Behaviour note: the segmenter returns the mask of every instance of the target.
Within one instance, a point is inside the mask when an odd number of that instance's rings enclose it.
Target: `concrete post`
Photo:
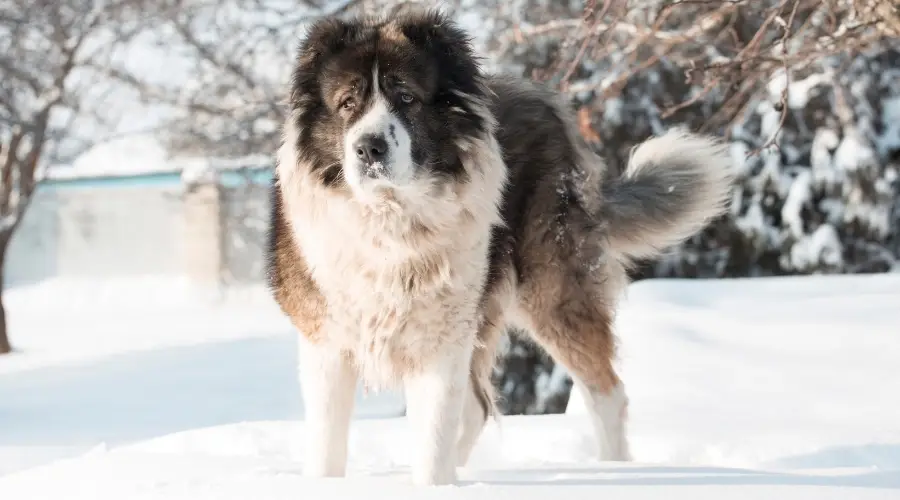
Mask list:
[[[184,209],[185,274],[193,283],[199,285],[221,285],[222,275],[224,254],[222,219],[221,212],[222,194],[217,182],[212,180],[191,185],[185,192]]]

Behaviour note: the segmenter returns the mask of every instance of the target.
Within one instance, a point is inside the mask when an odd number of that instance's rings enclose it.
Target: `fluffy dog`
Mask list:
[[[496,410],[490,377],[499,339],[509,325],[523,329],[572,375],[587,404],[596,432],[599,460],[629,460],[625,428],[627,397],[614,368],[615,342],[612,325],[616,300],[627,283],[626,269],[635,259],[649,257],[693,234],[725,209],[730,186],[729,157],[724,146],[714,138],[672,131],[638,145],[623,176],[611,176],[575,131],[571,112],[555,93],[524,80],[486,74],[479,66],[466,33],[440,12],[412,10],[386,19],[327,19],[314,23],[299,46],[291,81],[286,119],[273,188],[269,252],[269,282],[275,298],[300,333],[299,371],[306,412],[308,445],[304,471],[312,477],[345,475],[348,433],[356,384],[361,380],[369,387],[403,386],[406,394],[408,419],[415,437],[411,469],[416,484],[453,483],[457,465],[464,464],[488,417]]]

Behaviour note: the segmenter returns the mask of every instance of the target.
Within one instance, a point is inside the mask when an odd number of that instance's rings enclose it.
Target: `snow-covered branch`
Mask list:
[[[84,71],[87,51],[94,54],[112,50],[124,39],[128,23],[140,25],[140,19],[147,17],[149,3],[138,0],[121,0],[99,1],[78,0],[71,2],[8,0],[0,4],[0,18],[10,21],[0,24],[0,71],[0,122],[0,217],[6,230],[12,230],[25,211],[43,168],[72,131],[73,117],[81,111],[81,102],[90,97],[92,82]]]
[[[128,82],[140,91],[145,102],[161,104],[172,110],[164,139],[169,150],[174,154],[238,157],[272,151],[277,143],[283,90],[286,83],[294,50],[306,24],[324,15],[342,14],[356,8],[362,0],[344,0],[327,2],[262,0],[229,0],[225,2],[211,2],[200,0],[165,0],[160,10],[164,13],[157,24],[152,44],[165,45],[168,59],[174,63],[172,78],[180,83],[176,86],[146,78]],[[107,71],[115,73],[116,67],[107,67]]]

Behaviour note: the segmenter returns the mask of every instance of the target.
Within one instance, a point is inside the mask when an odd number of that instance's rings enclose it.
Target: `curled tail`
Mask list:
[[[626,169],[620,177],[608,179],[603,186],[604,200],[600,215],[608,222],[610,243],[613,251],[627,258],[634,259],[653,257],[665,248],[683,241],[702,229],[710,220],[724,213],[727,207],[733,175],[727,144],[713,137],[678,131],[670,131],[663,135],[649,139],[634,149]]]

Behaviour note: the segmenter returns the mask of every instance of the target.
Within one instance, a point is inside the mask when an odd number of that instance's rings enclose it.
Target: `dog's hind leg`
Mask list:
[[[573,377],[576,386],[582,393],[590,415],[599,447],[597,456],[600,460],[623,461],[630,460],[625,424],[628,402],[623,386],[612,365],[615,353],[615,342],[611,325],[611,315],[601,297],[596,294],[585,293],[576,280],[565,285],[554,287],[551,280],[535,280],[520,288],[520,315],[534,338],[556,362],[561,363]]]
[[[491,416],[498,417],[498,411],[495,404],[495,391],[491,381],[499,344],[506,330],[505,312],[513,305],[514,285],[510,263],[508,268],[499,272],[487,288],[482,311],[483,317],[476,338],[476,344],[473,351],[466,398],[460,425],[459,440],[457,446],[457,465],[465,466],[478,439],[481,435],[487,421]]]
[[[600,460],[627,461],[631,459],[628,444],[625,427],[627,416],[627,408],[628,402],[624,386],[618,378],[612,387],[599,388],[595,385],[588,385],[577,377],[574,381],[576,387],[581,393],[591,418],[599,445],[598,457]]]
[[[503,332],[503,325],[492,318],[481,327],[477,337],[478,343],[473,351],[468,387],[461,420],[459,440],[457,446],[457,465],[465,466],[475,445],[483,430],[488,418],[496,414],[494,391],[491,378],[498,344]]]
[[[487,399],[490,393],[475,380],[473,374],[468,385],[460,422],[460,430],[457,445],[457,466],[466,466],[473,449],[484,428],[490,410],[487,405],[490,404]]]
[[[299,343],[299,375],[305,410],[305,451],[304,474],[309,477],[339,477],[345,475],[346,469],[349,427],[353,410],[357,376],[356,371],[349,356],[342,352],[312,343],[301,336]]]

